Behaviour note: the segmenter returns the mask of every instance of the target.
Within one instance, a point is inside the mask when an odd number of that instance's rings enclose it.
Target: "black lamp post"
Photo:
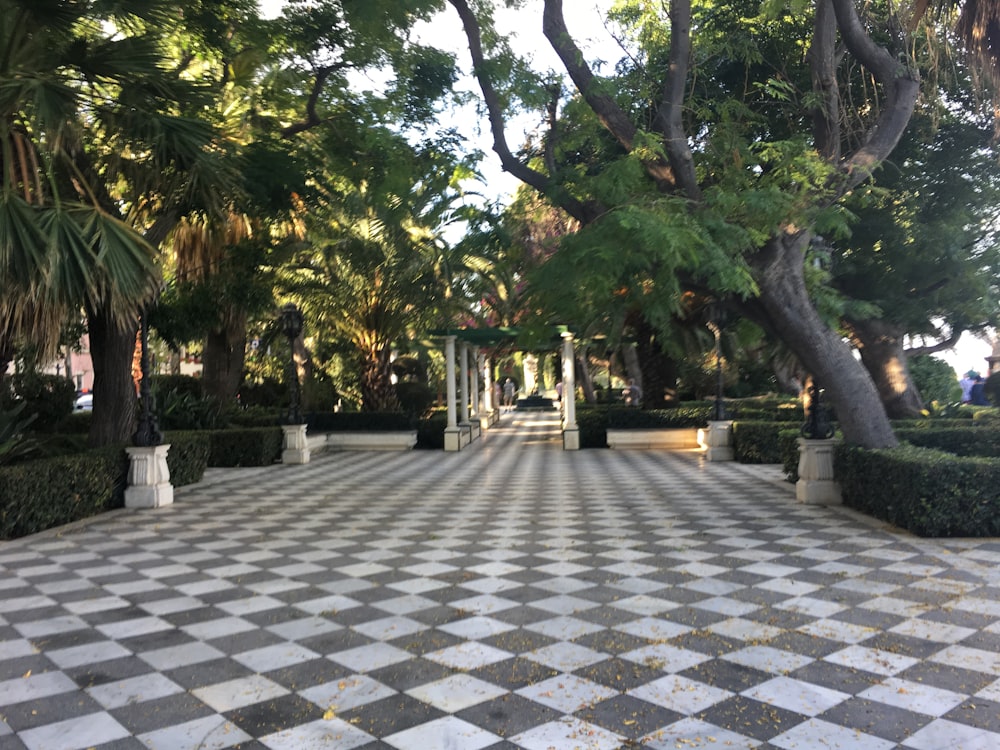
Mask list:
[[[720,302],[714,302],[709,307],[709,315],[710,319],[707,325],[714,335],[715,343],[714,351],[716,362],[716,392],[712,420],[721,421],[728,419],[724,401],[724,378],[721,353],[721,335],[725,320],[725,311]]]
[[[148,307],[143,309],[140,316],[140,367],[141,377],[139,393],[141,410],[136,431],[133,435],[133,444],[138,447],[150,447],[162,444],[162,435],[159,431],[155,414],[155,399],[152,393],[150,378],[150,363],[148,341]]]
[[[302,332],[304,324],[304,316],[294,303],[287,303],[281,309],[279,320],[281,327],[289,342],[289,360],[288,375],[290,402],[288,411],[284,420],[286,424],[296,425],[303,423],[299,402],[299,387],[298,374],[295,359],[294,342]]]
[[[828,439],[833,437],[835,430],[827,415],[825,407],[822,402],[822,390],[819,385],[817,379],[813,377],[811,388],[810,401],[805,423],[801,429],[801,436],[807,439]]]

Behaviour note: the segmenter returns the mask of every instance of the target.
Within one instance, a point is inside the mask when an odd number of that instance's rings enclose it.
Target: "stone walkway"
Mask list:
[[[617,748],[912,748],[918,750],[996,750],[1000,743],[1000,541],[919,541],[844,510],[800,506],[775,469],[704,462],[697,453],[561,451],[553,414],[513,414],[464,452],[344,453],[321,456],[310,465],[211,471],[200,485],[177,489],[175,506],[153,511],[117,512],[88,525],[0,544],[0,750],[269,748],[273,750],[392,748],[399,750],[611,750]]]

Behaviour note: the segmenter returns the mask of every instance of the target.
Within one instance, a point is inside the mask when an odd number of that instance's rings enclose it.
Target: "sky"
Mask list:
[[[599,59],[614,63],[620,56],[620,50],[604,27],[603,18],[612,0],[571,0],[566,15],[567,25],[590,60]],[[497,19],[498,30],[514,37],[514,49],[534,59],[537,68],[561,69],[558,59],[541,32],[541,2],[528,2],[522,10],[501,12]],[[481,169],[486,182],[484,192],[487,196],[500,198],[511,195],[521,183],[502,170],[498,158],[493,152],[488,122],[476,115],[474,107],[470,107],[455,117],[454,125],[467,136],[469,148],[477,148],[485,154]],[[466,77],[463,85],[478,95],[478,88],[469,74],[471,64],[463,30],[456,13],[449,7],[443,15],[417,31],[427,43],[435,42],[454,51]],[[959,374],[972,369],[987,375],[988,369],[985,359],[992,354],[992,343],[969,334],[964,334],[955,348],[935,355],[946,362]],[[521,118],[510,131],[508,142],[513,149],[523,140],[523,136],[538,127],[540,123],[530,118]],[[262,13],[270,17],[279,13],[284,0],[258,0]]]

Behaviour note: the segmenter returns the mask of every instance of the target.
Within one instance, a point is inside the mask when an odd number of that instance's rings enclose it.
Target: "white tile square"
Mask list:
[[[573,640],[579,637],[606,629],[599,625],[568,616],[562,616],[524,625],[525,629],[562,640]]]
[[[504,660],[514,655],[509,652],[474,641],[467,641],[460,644],[436,651],[424,654],[423,658],[457,669],[473,669]]]
[[[892,750],[898,746],[894,742],[863,733],[857,730],[839,726],[819,719],[812,718],[771,739],[769,744],[787,750],[803,750],[807,748],[841,748],[853,750]]]
[[[814,598],[805,596],[791,598],[775,604],[775,608],[822,619],[846,610],[847,606],[838,602]]]
[[[566,717],[562,720],[551,722],[532,728],[509,738],[511,742],[526,750],[619,750],[626,738],[596,725],[571,717]],[[581,738],[586,738],[586,747],[581,747],[580,742]]]
[[[902,747],[917,750],[996,750],[1000,738],[997,734],[981,729],[942,719],[936,719],[926,726],[916,731],[902,743]]]
[[[879,631],[874,628],[835,620],[821,619],[803,625],[796,629],[799,632],[826,639],[845,643],[856,644],[871,638]]]
[[[199,640],[210,640],[229,636],[258,629],[254,624],[237,617],[222,617],[214,619],[185,625],[179,629]]]
[[[471,614],[486,615],[520,606],[518,602],[488,594],[482,595],[449,602],[449,606],[459,610],[465,611]]]
[[[325,710],[331,710],[338,713],[383,699],[397,694],[397,691],[364,675],[356,674],[345,678],[299,691],[300,695]]]
[[[51,696],[74,691],[78,689],[76,683],[66,675],[61,672],[44,672],[24,677],[19,677],[0,682],[0,707],[30,701],[35,701]]]
[[[627,691],[628,695],[662,706],[686,715],[690,715],[703,711],[716,704],[733,696],[730,691],[717,688],[675,674],[671,674]]]
[[[264,628],[268,631],[288,641],[297,641],[343,629],[342,626],[323,617],[314,616],[301,618],[280,623]]]
[[[400,616],[391,616],[355,624],[352,629],[376,640],[387,641],[406,636],[425,630],[427,626],[414,620]]]
[[[583,667],[603,661],[607,659],[607,655],[579,645],[563,641],[560,641],[535,650],[523,655],[528,659],[556,669],[562,672],[572,672]]]
[[[235,726],[223,716],[213,715],[136,736],[139,740],[152,750],[222,750],[252,739],[249,735]]]
[[[755,669],[775,674],[785,674],[812,663],[815,659],[811,657],[766,646],[749,646],[737,651],[721,655],[723,659]]]
[[[360,606],[360,602],[354,599],[338,594],[330,594],[332,595],[298,602],[293,605],[295,608],[313,615],[332,614]]]
[[[761,743],[756,740],[716,726],[692,717],[686,717],[655,732],[654,734],[640,740],[640,746],[646,750],[732,750],[758,747]]]
[[[886,680],[859,693],[859,697],[909,710],[915,712],[940,717],[959,705],[966,699],[965,695],[927,685],[897,678],[887,678]]]
[[[651,640],[667,640],[693,631],[692,627],[653,617],[647,617],[614,626],[615,630]]]
[[[436,629],[469,640],[479,640],[511,630],[515,630],[516,626],[485,616],[476,616],[440,625]]]
[[[650,596],[643,594],[638,595],[610,602],[610,606],[627,611],[646,616],[655,615],[680,607],[678,603],[657,597]]]
[[[713,657],[702,653],[676,647],[663,643],[656,643],[623,653],[619,656],[627,660],[669,673],[677,673],[685,670],[712,659]]]
[[[132,734],[107,713],[94,713],[22,731],[17,735],[29,750],[75,750],[103,744],[128,737]]]
[[[516,691],[516,693],[536,702],[550,707],[567,714],[571,714],[617,695],[618,691],[595,682],[570,674],[561,674],[538,683],[527,686]]]
[[[234,655],[232,658],[252,670],[261,673],[294,665],[318,658],[320,655],[313,651],[293,642],[286,642],[251,650]]]
[[[556,596],[535,600],[530,603],[532,607],[560,615],[571,615],[575,613],[585,611],[599,606],[596,602],[568,595],[558,595]]]
[[[375,740],[372,736],[337,718],[314,721],[261,737],[260,743],[271,750],[352,750]]]
[[[258,674],[210,685],[190,690],[194,696],[220,713],[224,713],[229,711],[287,695],[289,691],[280,685]]]
[[[125,657],[133,655],[131,651],[117,643],[110,640],[46,652],[45,656],[62,669],[67,669],[84,665]]]
[[[455,713],[469,707],[493,699],[508,692],[504,689],[466,674],[456,674],[435,682],[424,684],[406,691],[408,695],[449,713]]]
[[[413,654],[383,642],[377,642],[372,644],[366,645],[327,655],[327,658],[358,672],[364,673],[414,658]]]
[[[893,675],[919,662],[917,659],[879,649],[866,648],[858,645],[854,645],[825,656],[823,660],[854,669],[858,669],[882,675]]]
[[[148,674],[85,688],[85,691],[106,709],[114,709],[130,704],[143,702],[185,692],[184,689],[158,672]]]
[[[480,750],[501,741],[500,737],[472,724],[452,716],[446,716],[385,737],[383,742],[399,750],[428,750],[432,748],[446,748],[450,750]]]
[[[438,606],[438,602],[428,598],[411,594],[374,602],[370,605],[376,608],[395,615],[405,615],[422,610]]]
[[[705,630],[722,636],[745,641],[766,641],[777,637],[783,633],[782,629],[751,620],[734,617],[707,626]]]
[[[740,695],[797,713],[812,717],[816,716],[851,698],[852,695],[810,683],[783,676],[779,676],[744,691]]]

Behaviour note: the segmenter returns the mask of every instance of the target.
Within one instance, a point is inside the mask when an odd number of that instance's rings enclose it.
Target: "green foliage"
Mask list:
[[[433,389],[424,383],[414,382],[399,382],[396,386],[397,398],[404,412],[419,417],[427,414],[436,401],[437,395]]]
[[[781,438],[781,434],[788,431],[787,426],[777,421],[753,421],[735,420],[733,426],[733,435],[735,459],[740,463],[759,464],[768,464],[783,463],[785,459],[785,445]]]
[[[212,430],[206,432],[210,445],[208,460],[208,465],[215,467],[257,466],[268,466],[280,460],[283,446],[283,433],[280,427],[271,427]]]
[[[289,402],[289,387],[278,379],[270,378],[265,378],[258,382],[251,382],[245,381],[240,387],[238,396],[240,404],[247,408],[258,407],[272,409],[287,407]]]
[[[417,438],[416,449],[423,449],[444,450],[444,436],[447,425],[447,414],[436,413],[417,422]]]
[[[220,428],[226,421],[226,407],[213,398],[194,397],[191,393],[170,390],[157,395],[157,415],[159,427],[163,430],[191,430]]]
[[[44,459],[7,467],[0,467],[0,538],[9,539],[29,535],[51,528],[94,516],[123,505],[128,466],[128,459],[120,446],[90,451],[74,455]]]
[[[932,356],[926,356],[909,357],[908,366],[912,380],[926,403],[937,402],[941,404],[958,402],[961,398],[961,390],[957,376],[952,367],[942,360]]]
[[[179,487],[200,482],[207,467],[210,448],[210,434],[203,431],[173,431],[164,436],[164,443],[170,446],[167,453],[167,463],[171,484],[175,487]]]
[[[581,448],[607,448],[608,409],[604,407],[597,408],[580,406],[577,411],[577,424],[579,431]]]
[[[961,427],[935,427],[900,429],[895,430],[897,438],[917,446],[943,451],[961,456],[1000,457],[1000,425],[989,425],[985,423],[981,426],[972,428],[967,424]]]
[[[69,378],[28,371],[14,374],[10,379],[13,401],[26,403],[26,413],[38,415],[33,426],[34,431],[49,433],[56,431],[74,410],[75,388]]]
[[[27,428],[37,419],[35,413],[21,417],[27,406],[27,402],[22,401],[8,410],[0,409],[0,466],[18,461],[32,454],[37,445],[37,441],[26,435]]]
[[[794,483],[798,481],[799,449],[798,441],[801,436],[800,430],[793,430],[789,429],[780,431],[778,437],[784,473],[788,481]]]
[[[172,391],[181,394],[200,399],[202,395],[202,387],[200,378],[189,375],[160,374],[151,376],[151,387],[154,395],[166,394]]]
[[[995,406],[1000,406],[1000,373],[996,372],[987,377],[984,386],[985,393],[990,402]]]
[[[855,446],[841,445],[836,449],[834,470],[846,505],[924,537],[990,537],[1000,535],[1000,463],[992,459],[960,457],[940,451],[912,446],[880,450],[866,450]]]
[[[711,407],[689,406],[683,404],[677,408],[652,410],[629,408],[612,408],[607,411],[607,427],[611,429],[644,429],[667,428],[696,428],[706,426],[711,416]]]

